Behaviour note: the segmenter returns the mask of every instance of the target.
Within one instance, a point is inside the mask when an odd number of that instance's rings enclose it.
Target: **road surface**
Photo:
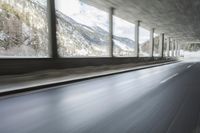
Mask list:
[[[199,133],[200,131],[200,63],[196,62],[181,62],[173,64],[147,69],[93,79],[57,87],[53,87],[48,90],[6,98],[0,99],[0,133]]]

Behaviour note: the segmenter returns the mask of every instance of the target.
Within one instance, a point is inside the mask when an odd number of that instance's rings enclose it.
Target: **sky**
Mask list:
[[[114,35],[117,36],[125,37],[130,39],[135,40],[135,25],[124,20],[118,17],[114,16],[114,22],[113,20],[114,24]]]
[[[108,13],[107,13],[96,8],[85,4],[81,2],[78,0],[57,0],[55,1],[56,9],[60,11],[64,14],[70,17],[79,23],[86,25],[90,27],[98,26],[102,28],[107,31],[108,31],[109,27],[108,18]]]
[[[90,27],[98,26],[107,31],[109,31],[109,19],[108,21],[109,16],[108,13],[107,13],[89,5],[85,4],[79,0],[55,0],[56,10],[58,10],[62,12],[64,14],[70,17],[79,23],[86,25]],[[115,17],[114,18],[114,35],[128,38],[134,40],[135,32],[134,27],[135,25],[128,22],[122,19]],[[144,28],[140,28],[140,43],[142,43],[150,39],[150,33],[146,30]]]
[[[149,40],[150,40],[150,31],[147,30],[141,27],[139,28],[139,32],[140,38],[139,39],[139,43],[143,43]]]

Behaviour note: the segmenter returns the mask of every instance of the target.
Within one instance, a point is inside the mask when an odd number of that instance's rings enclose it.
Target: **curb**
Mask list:
[[[0,92],[0,99],[3,98],[5,98],[13,96],[17,96],[21,94],[27,94],[35,92],[47,90],[52,89],[52,87],[59,86],[61,86],[67,84],[83,81],[89,80],[102,77],[115,75],[118,74],[124,73],[131,72],[139,70],[151,68],[156,67],[176,63],[181,61],[169,61],[169,62],[154,64],[143,66],[139,66],[135,68],[123,70],[115,72],[113,72],[105,74],[101,74],[94,76],[90,76],[83,78],[76,79],[65,81],[58,82],[47,84],[40,85],[27,88],[24,88],[15,90],[11,90],[3,92]]]

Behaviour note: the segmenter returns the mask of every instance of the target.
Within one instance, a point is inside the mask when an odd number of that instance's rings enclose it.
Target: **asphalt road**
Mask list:
[[[6,98],[0,99],[0,133],[200,133],[200,63],[196,62],[183,62],[179,63],[152,68],[136,71],[84,81],[57,87],[54,87],[48,90]]]

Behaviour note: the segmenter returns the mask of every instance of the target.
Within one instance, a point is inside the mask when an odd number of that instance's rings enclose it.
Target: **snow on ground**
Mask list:
[[[37,57],[37,53],[38,54],[34,49],[30,47],[25,45],[21,45],[21,46],[18,47],[18,46],[10,48],[11,49],[6,50],[0,47],[0,52],[1,58],[6,58],[6,57],[10,58],[14,57],[12,58],[21,58],[25,57],[26,58]],[[41,58],[44,57],[44,58],[48,56],[45,56],[42,52],[40,53],[39,54]]]
[[[1,30],[0,32],[0,40],[4,40],[3,41],[7,39],[8,37],[9,39],[9,36],[3,32]]]
[[[115,46],[116,44],[119,48],[120,46],[120,49],[127,50],[131,49],[125,44],[117,40],[114,40]]]
[[[180,55],[181,55],[181,59],[185,61],[200,61],[200,51],[194,52],[185,51],[181,50]]]

